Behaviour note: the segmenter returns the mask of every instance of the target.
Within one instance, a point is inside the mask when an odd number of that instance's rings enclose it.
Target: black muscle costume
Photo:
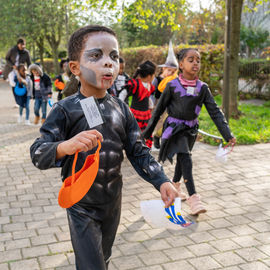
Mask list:
[[[67,210],[72,243],[75,254],[77,270],[105,270],[111,255],[111,250],[116,233],[120,218],[121,208],[121,197],[122,183],[121,164],[123,160],[123,150],[125,150],[127,157],[139,175],[154,186],[158,191],[162,183],[171,181],[165,175],[161,166],[151,155],[148,148],[145,144],[136,120],[126,104],[117,98],[108,94],[103,98],[97,100],[106,123],[95,127],[103,136],[104,140],[101,145],[100,155],[99,170],[96,178],[91,188],[83,199]],[[60,160],[56,161],[56,149],[59,143],[71,138],[82,131],[90,129],[87,122],[80,104],[80,100],[86,98],[80,92],[62,100],[55,104],[40,130],[42,136],[33,143],[30,150],[32,161],[35,166],[40,169],[46,169],[54,167],[62,167],[62,180],[71,175],[72,165],[74,156],[66,156]],[[82,167],[87,155],[94,153],[95,149],[91,151],[79,153],[75,171],[78,171]]]

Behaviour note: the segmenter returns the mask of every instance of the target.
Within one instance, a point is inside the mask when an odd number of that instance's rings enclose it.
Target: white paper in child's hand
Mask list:
[[[161,200],[153,200],[141,201],[140,205],[142,214],[145,220],[150,223],[159,228],[165,228],[170,229],[177,230],[188,227],[194,222],[187,222],[185,221],[181,214],[181,202],[180,198],[176,198],[174,204],[167,208],[165,208],[164,202]]]
[[[93,128],[104,123],[104,122],[97,104],[96,104],[95,100],[93,96],[80,100],[80,103],[87,121],[90,128]]]

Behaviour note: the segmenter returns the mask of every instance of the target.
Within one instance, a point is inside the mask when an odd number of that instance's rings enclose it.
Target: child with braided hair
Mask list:
[[[200,70],[201,60],[200,54],[195,48],[187,48],[180,51],[177,55],[179,64],[180,74],[177,78],[169,82],[161,96],[146,129],[144,130],[143,135],[146,139],[150,137],[162,113],[167,109],[168,116],[164,124],[160,151],[158,160],[164,162],[167,158],[171,163],[175,154],[177,158],[173,180],[179,192],[179,197],[184,199],[185,195],[181,192],[180,185],[180,180],[182,175],[189,195],[187,202],[191,209],[191,215],[197,215],[206,212],[206,209],[202,203],[199,196],[196,191],[192,171],[192,166],[191,151],[195,143],[198,131],[198,117],[203,104],[204,104],[208,112],[224,139],[231,144],[235,144],[236,140],[232,134],[222,112],[216,103],[206,83],[199,80],[198,75]]]

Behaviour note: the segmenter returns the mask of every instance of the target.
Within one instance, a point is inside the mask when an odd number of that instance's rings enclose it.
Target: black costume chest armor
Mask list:
[[[125,150],[128,158],[133,166],[144,179],[150,182],[158,189],[160,185],[168,180],[164,174],[162,168],[149,153],[149,148],[145,145],[136,121],[128,106],[117,98],[108,94],[102,99],[98,99],[100,110],[104,119],[104,124],[94,127],[103,135],[103,139],[100,155],[99,171],[93,185],[86,195],[79,203],[83,207],[106,204],[111,202],[118,197],[121,192],[122,186],[121,164],[123,160],[123,150]],[[71,174],[71,170],[74,156],[67,156],[56,162],[55,159],[57,145],[61,142],[69,139],[81,132],[90,129],[87,122],[80,104],[80,100],[86,97],[78,93],[56,103],[40,130],[42,136],[35,141],[31,148],[31,154],[32,160],[35,166],[41,169],[46,169],[52,167],[62,167],[62,181]],[[93,151],[79,153],[75,171],[78,171],[82,167],[87,155],[94,153],[96,149],[91,150]]]

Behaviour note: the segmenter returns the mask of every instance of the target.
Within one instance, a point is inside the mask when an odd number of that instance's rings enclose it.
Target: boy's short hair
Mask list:
[[[17,41],[17,45],[20,44],[25,44],[25,39],[23,38],[19,38]]]
[[[87,38],[89,34],[96,32],[106,32],[116,37],[116,36],[115,32],[111,29],[107,27],[99,25],[88,25],[77,30],[72,34],[69,40],[68,47],[68,56],[70,61],[78,61],[80,57],[80,55],[84,47],[86,39]]]
[[[119,60],[120,65],[121,63],[125,63],[124,59],[120,57]]]

